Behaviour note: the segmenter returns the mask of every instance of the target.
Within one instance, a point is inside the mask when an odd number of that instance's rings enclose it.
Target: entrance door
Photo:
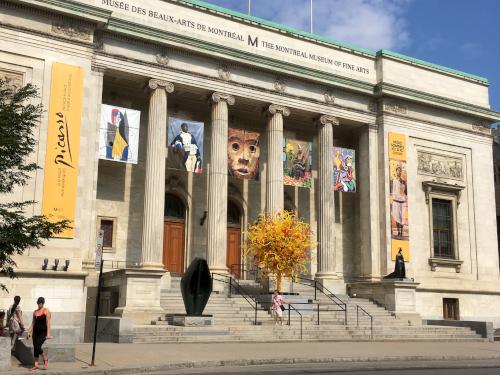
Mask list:
[[[228,225],[227,230],[227,256],[226,260],[227,266],[230,272],[235,276],[239,278],[241,273],[241,225],[240,223],[241,219],[241,215],[238,207],[231,202],[228,202],[228,208],[227,221]]]
[[[163,260],[164,268],[168,271],[175,274],[182,274],[184,271],[185,237],[185,209],[184,205],[180,199],[174,195],[168,193],[165,198],[165,212],[164,231],[163,254]]]
[[[448,298],[444,298],[443,301],[443,311],[444,319],[449,320],[458,320],[459,313],[458,308],[459,310],[458,303],[458,299]]]

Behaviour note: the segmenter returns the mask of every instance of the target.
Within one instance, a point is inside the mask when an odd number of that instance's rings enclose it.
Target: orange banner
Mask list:
[[[52,69],[47,141],[46,142],[46,156],[44,172],[44,186],[42,206],[42,212],[53,222],[65,219],[69,220],[72,227],[55,236],[62,238],[73,238],[77,189],[78,167],[83,91],[83,68],[60,63],[53,63]]]
[[[388,133],[389,153],[390,210],[391,226],[391,254],[392,260],[396,260],[396,255],[401,248],[405,262],[410,260],[409,246],[408,200],[407,183],[406,150],[406,138],[404,134]]]

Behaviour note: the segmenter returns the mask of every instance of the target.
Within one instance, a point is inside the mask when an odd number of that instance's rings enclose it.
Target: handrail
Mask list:
[[[258,303],[257,299],[252,297],[239,283],[236,279],[229,275],[211,272],[212,284],[214,280],[222,282],[229,284],[229,298],[232,294],[232,288],[234,287],[245,300],[249,303],[254,310],[254,325],[258,325],[257,317],[258,307]],[[225,278],[225,279],[214,278],[214,275],[219,276]],[[229,283],[226,279],[229,277]],[[233,285],[234,282],[234,286]]]
[[[371,340],[373,340],[373,316],[366,311],[365,309],[358,305],[356,305],[357,324],[357,327],[359,327],[359,310],[360,310],[370,318],[371,332]]]
[[[290,308],[291,308],[299,314],[300,318],[300,340],[304,339],[303,338],[303,317],[299,310],[295,308],[292,304],[288,303],[288,326],[291,326],[290,312]]]

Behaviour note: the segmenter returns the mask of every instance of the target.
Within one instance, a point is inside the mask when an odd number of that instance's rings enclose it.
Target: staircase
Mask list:
[[[302,305],[302,331],[300,315],[295,312],[290,312],[290,326],[286,325],[288,318],[288,310],[283,313],[284,322],[283,326],[275,324],[273,319],[262,304],[258,304],[257,317],[258,325],[254,325],[255,317],[255,308],[241,295],[212,294],[204,312],[214,316],[214,327],[181,327],[171,325],[172,315],[185,313],[180,287],[180,279],[173,277],[171,289],[161,291],[161,305],[167,313],[149,325],[134,326],[134,343],[141,343],[257,342],[314,341],[365,341],[369,340],[388,341],[485,341],[480,336],[469,328],[436,326],[410,326],[408,322],[396,318],[383,308],[366,299],[338,296],[347,304],[347,325],[344,325],[345,312],[338,309],[326,295],[319,293],[314,301],[314,289],[309,286],[294,284],[294,293],[298,293],[298,298],[320,304],[320,324],[317,324],[317,307]],[[256,293],[262,292],[261,286],[253,281],[241,281],[247,291],[251,289]],[[356,306],[360,306],[373,317],[373,339],[369,316],[359,313],[359,326],[357,323]],[[297,309],[301,305],[294,305]]]

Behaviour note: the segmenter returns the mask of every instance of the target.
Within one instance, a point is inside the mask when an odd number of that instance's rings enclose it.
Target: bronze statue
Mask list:
[[[395,267],[394,272],[393,272],[382,279],[402,279],[406,278],[405,263],[401,248],[400,247],[396,256]]]

